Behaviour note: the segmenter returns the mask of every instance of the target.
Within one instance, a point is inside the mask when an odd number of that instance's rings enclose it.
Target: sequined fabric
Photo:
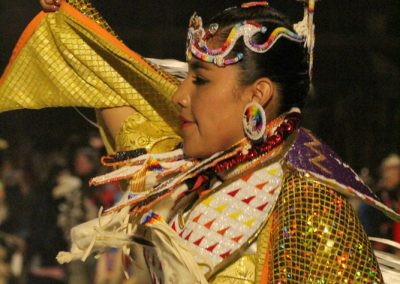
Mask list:
[[[375,207],[392,219],[396,221],[400,221],[400,214],[395,211],[384,204],[380,200],[376,195],[360,178],[352,168],[348,165],[327,145],[323,143],[309,130],[300,127],[296,134],[296,139],[292,146],[286,154],[284,158],[288,166],[300,172],[306,173],[317,180],[328,185],[333,189],[349,197],[353,197],[359,199],[368,204]]]
[[[85,16],[96,22],[97,24],[112,34],[116,36],[116,34],[115,33],[107,22],[93,5],[92,5],[90,1],[86,0],[66,0],[66,2],[78,10]]]
[[[81,12],[81,14],[88,18],[92,20],[101,27],[117,38],[119,38],[118,36],[111,27],[108,23],[99,12],[92,4],[89,0],[66,0],[66,2]],[[160,69],[156,71],[167,80],[171,82],[172,84],[177,85],[179,84],[179,80],[170,74]],[[155,68],[153,64],[146,59],[142,58],[148,64]]]
[[[265,249],[259,249],[257,253],[258,259],[266,261],[258,263],[256,283],[383,283],[378,265],[366,235],[351,205],[339,194],[325,185],[305,176],[297,174],[288,174],[284,181],[284,186],[271,217],[270,226],[265,227],[264,237],[266,242]]]
[[[383,283],[379,268],[366,235],[352,207],[340,194],[321,183],[298,174],[287,174],[275,208],[267,224],[259,236],[257,242],[257,253],[253,255],[245,255],[216,275],[211,283],[215,284],[224,283],[303,283]],[[254,274],[254,279],[248,276]]]

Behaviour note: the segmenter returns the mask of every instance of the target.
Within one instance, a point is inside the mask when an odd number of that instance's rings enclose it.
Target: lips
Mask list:
[[[194,121],[186,118],[182,116],[180,116],[180,120],[181,124],[180,125],[181,129],[185,129],[189,127],[194,125],[195,123]]]

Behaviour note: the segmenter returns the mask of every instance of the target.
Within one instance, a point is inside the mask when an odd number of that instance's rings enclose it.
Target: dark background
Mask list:
[[[315,51],[314,80],[314,95],[310,97],[304,112],[305,119],[303,125],[311,129],[357,170],[367,166],[375,174],[380,161],[390,153],[400,151],[400,74],[399,70],[400,58],[400,0],[322,0],[316,4],[316,31],[317,39]],[[129,47],[147,57],[170,58],[184,59],[184,47],[188,20],[195,9],[206,20],[217,11],[244,1],[219,1],[124,0],[97,0],[93,2],[121,38]],[[9,141],[11,148],[24,146],[37,151],[46,151],[59,147],[72,135],[95,131],[95,128],[85,121],[71,108],[34,111],[14,111],[0,114],[0,136]],[[30,20],[40,9],[37,0],[18,0],[12,1],[0,0],[0,73],[3,70],[20,33]],[[289,14],[295,22],[302,18],[302,6],[294,0],[271,0],[269,4]],[[82,109],[85,114],[93,118],[92,110]]]

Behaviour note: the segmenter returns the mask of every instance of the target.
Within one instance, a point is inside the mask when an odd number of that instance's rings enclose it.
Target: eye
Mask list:
[[[193,83],[195,85],[202,86],[200,85],[204,85],[209,82],[208,81],[208,80],[200,76],[196,75],[197,76],[193,76],[192,84]]]

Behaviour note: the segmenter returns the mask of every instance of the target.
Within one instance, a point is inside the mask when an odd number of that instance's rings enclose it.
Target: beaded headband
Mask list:
[[[299,43],[304,42],[305,47],[308,48],[310,68],[310,74],[311,74],[313,59],[313,51],[315,39],[314,32],[313,16],[315,4],[315,0],[306,0],[304,16],[303,20],[293,26],[294,32],[284,27],[278,27],[273,30],[268,38],[264,43],[258,44],[254,41],[253,37],[258,33],[266,34],[267,28],[258,22],[249,20],[245,20],[238,23],[232,28],[226,40],[221,47],[213,49],[207,46],[207,42],[217,31],[219,27],[217,23],[211,23],[207,31],[203,27],[202,18],[195,13],[190,19],[187,40],[186,56],[188,61],[194,56],[202,61],[214,64],[221,67],[237,63],[244,58],[244,54],[240,52],[233,57],[227,59],[227,57],[234,47],[237,41],[242,37],[247,48],[256,53],[266,53],[279,39],[283,37]],[[268,7],[268,2],[251,2],[242,4],[241,8],[245,9],[258,6]]]

